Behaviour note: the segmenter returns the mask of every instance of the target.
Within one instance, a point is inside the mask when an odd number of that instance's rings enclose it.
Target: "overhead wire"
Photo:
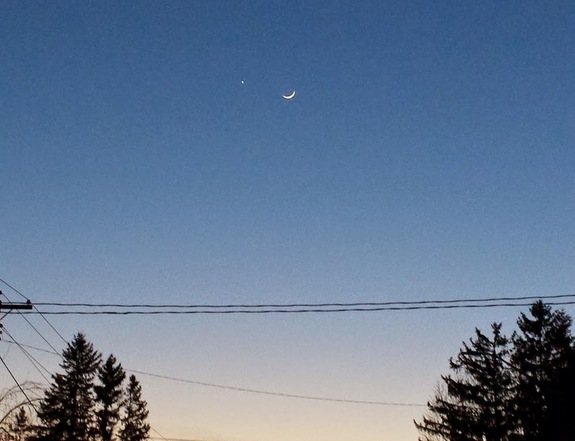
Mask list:
[[[60,356],[61,355],[57,352],[50,350],[48,350],[34,346],[25,344],[17,343],[13,340],[3,339],[3,342],[10,344],[13,344],[28,348],[47,353],[58,356]]]
[[[327,401],[354,404],[361,404],[372,405],[418,407],[425,406],[424,404],[412,403],[389,402],[346,399],[295,394],[278,392],[234,386],[181,378],[132,369],[126,368],[126,371],[141,375],[158,378],[166,380],[197,385],[202,386],[255,394],[275,396],[287,398],[293,398],[320,401]],[[23,346],[32,349],[45,352],[49,352],[43,349],[34,346],[21,344]],[[6,343],[15,343],[7,340]],[[50,352],[51,354],[56,355],[60,354]]]
[[[13,337],[4,326],[3,332],[10,337],[15,344],[32,364],[39,373],[44,379],[48,383],[50,382],[49,378],[45,376],[42,370],[50,376],[51,376],[51,372],[46,368],[33,356],[24,348],[24,346],[17,342],[14,337]]]
[[[575,298],[575,294],[560,294],[562,295],[502,297],[459,299],[424,300],[406,301],[364,302],[342,302],[338,303],[334,302],[324,303],[284,303],[256,304],[172,304],[102,303],[77,303],[55,302],[37,302],[36,305],[43,306],[80,307],[97,308],[111,307],[114,308],[170,308],[183,309],[187,308],[192,309],[231,309],[294,308],[365,307],[423,305],[433,305],[471,303],[483,303],[508,301],[541,300],[571,298]]]
[[[0,281],[12,290],[18,294],[27,301],[32,301],[28,298],[22,293],[21,292],[6,281],[4,279],[0,278]]]
[[[323,308],[305,308],[293,309],[289,308],[283,309],[278,308],[262,309],[182,309],[175,309],[167,310],[163,309],[153,310],[89,310],[71,311],[67,310],[47,311],[43,311],[42,314],[47,315],[75,315],[79,316],[98,315],[115,315],[119,316],[138,315],[231,315],[245,314],[247,315],[264,314],[310,314],[360,312],[407,311],[440,310],[469,309],[499,308],[518,307],[529,307],[532,303],[486,303],[484,304],[453,304],[431,305],[395,306],[369,307],[349,307],[322,309]],[[549,306],[560,306],[575,305],[575,300],[571,301],[547,302]],[[22,314],[35,314],[31,310]]]
[[[273,396],[285,398],[303,399],[307,400],[356,404],[384,406],[419,407],[425,407],[425,404],[415,403],[390,402],[362,400],[305,395],[270,391],[225,385],[186,379],[157,374],[131,369],[125,369],[128,371],[142,375],[163,379],[185,383],[222,389],[248,393]]]
[[[159,436],[161,438],[156,438],[148,437],[148,439],[161,439],[166,440],[169,438],[165,438],[161,433],[157,431],[154,427],[150,426],[150,430],[151,430]]]
[[[34,404],[20,384],[10,369],[5,362],[3,358],[4,357],[0,357],[0,361],[4,366],[15,383],[32,408],[37,411],[39,411],[38,410]]]

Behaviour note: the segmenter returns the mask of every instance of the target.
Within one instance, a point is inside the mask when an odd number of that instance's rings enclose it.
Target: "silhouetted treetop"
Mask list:
[[[440,440],[451,441],[571,441],[575,439],[575,422],[572,417],[575,413],[575,352],[571,330],[571,318],[562,310],[553,311],[550,306],[538,301],[531,306],[528,314],[521,313],[517,321],[518,330],[509,338],[501,333],[501,324],[492,324],[490,337],[475,329],[475,337],[464,343],[457,356],[449,360],[449,366],[454,374],[441,376],[442,384],[428,405],[428,410],[421,422],[414,422],[424,441]]]
[[[39,441],[98,441],[143,440],[147,438],[149,427],[146,421],[148,414],[146,403],[141,396],[141,387],[134,376],[130,377],[130,381],[125,389],[124,382],[126,373],[120,364],[112,354],[103,363],[101,355],[86,338],[84,334],[78,333],[63,351],[61,366],[63,372],[52,375],[52,383],[46,391],[38,411],[38,417],[40,424],[33,428],[35,433],[28,439]],[[131,438],[124,438],[125,431],[137,434]]]

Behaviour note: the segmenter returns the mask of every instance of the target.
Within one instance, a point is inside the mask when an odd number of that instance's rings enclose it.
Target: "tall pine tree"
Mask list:
[[[143,399],[141,386],[134,375],[130,375],[126,391],[124,406],[124,414],[122,418],[122,428],[120,432],[120,441],[142,441],[147,439],[149,435],[150,426],[147,422],[148,415],[147,404]]]
[[[93,387],[93,381],[102,357],[86,339],[83,333],[78,333],[63,352],[63,360],[60,365],[64,372],[52,375],[53,382],[50,388],[46,390],[44,398],[40,405],[38,416],[41,423],[37,439],[55,441],[86,441],[94,438],[94,409],[95,401]]]
[[[561,407],[556,398],[561,396],[561,391],[565,386],[564,381],[571,377],[565,373],[570,368],[573,351],[573,339],[570,332],[571,318],[562,310],[552,311],[550,306],[538,301],[530,307],[530,317],[522,313],[517,322],[519,330],[513,336],[514,349],[511,360],[517,371],[517,385],[515,393],[516,408],[514,413],[519,420],[523,441],[542,441],[557,440],[567,421],[556,421],[556,416]]]
[[[122,403],[123,389],[122,385],[126,375],[124,370],[113,355],[110,355],[102,366],[98,370],[98,374],[99,384],[94,386],[98,407],[96,414],[98,435],[102,441],[112,441],[117,423],[118,423],[120,415],[120,410]]]
[[[511,439],[516,429],[511,414],[511,394],[513,378],[508,366],[508,340],[501,332],[501,324],[493,324],[491,339],[476,328],[476,337],[463,345],[456,359],[450,359],[450,367],[456,375],[442,376],[443,386],[428,405],[428,412],[421,423],[415,422],[417,429],[423,436],[424,441],[438,440],[455,441],[506,441]]]

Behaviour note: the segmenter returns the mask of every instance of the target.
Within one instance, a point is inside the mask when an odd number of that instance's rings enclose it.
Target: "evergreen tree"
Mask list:
[[[98,378],[100,383],[94,386],[98,407],[96,412],[97,426],[99,436],[102,441],[112,441],[115,429],[119,420],[123,391],[122,384],[126,376],[125,371],[113,355],[110,355],[104,364],[98,370]]]
[[[62,353],[63,360],[60,365],[64,372],[52,375],[53,383],[46,392],[39,409],[38,414],[41,424],[37,439],[55,441],[86,441],[94,438],[94,400],[93,381],[102,357],[86,339],[83,333],[78,333]]]
[[[9,428],[10,435],[9,439],[15,441],[22,441],[26,440],[27,436],[31,429],[29,420],[28,415],[24,407],[20,407],[20,408],[12,424],[10,424],[10,430]]]
[[[150,426],[147,422],[147,418],[149,413],[147,409],[147,403],[142,398],[142,391],[141,386],[134,375],[130,375],[129,382],[126,391],[124,405],[124,414],[122,418],[122,428],[120,432],[120,441],[142,441],[147,439],[149,434]]]
[[[421,423],[414,422],[424,441],[438,440],[459,441],[509,441],[516,429],[511,416],[511,395],[513,379],[508,360],[509,351],[507,338],[501,334],[501,324],[492,324],[492,339],[476,329],[476,339],[470,339],[469,345],[465,342],[456,359],[450,359],[450,367],[456,375],[441,376],[445,387],[439,390],[432,401],[428,405],[428,412]]]
[[[514,350],[512,356],[512,362],[517,370],[517,385],[515,393],[516,408],[515,413],[520,423],[523,441],[546,441],[559,439],[567,421],[557,421],[556,417],[562,406],[561,391],[565,386],[564,381],[571,377],[567,373],[573,353],[572,337],[570,333],[571,319],[563,310],[552,311],[550,306],[538,301],[530,307],[531,318],[522,313],[517,323],[520,332],[513,335]]]
[[[553,311],[550,306],[540,301],[532,305],[528,315],[522,313],[517,321],[518,331],[513,334],[510,347],[506,338],[500,334],[501,325],[493,325],[493,339],[488,339],[476,329],[476,338],[464,345],[456,359],[449,362],[456,376],[443,376],[443,387],[428,405],[428,412],[416,426],[423,436],[423,440],[476,441],[506,440],[511,441],[575,441],[575,350],[570,329],[571,319],[563,310]]]

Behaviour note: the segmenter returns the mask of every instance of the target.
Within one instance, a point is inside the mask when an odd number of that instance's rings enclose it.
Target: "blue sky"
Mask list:
[[[0,112],[2,276],[36,302],[216,303],[339,302],[566,294],[573,293],[575,241],[575,166],[574,5],[568,1],[322,2],[248,1],[178,2],[22,2],[0,5]],[[425,402],[461,341],[473,335],[473,328],[503,319],[510,330],[520,309],[277,317],[128,318],[58,317],[50,320],[68,336],[82,329],[102,351],[112,352],[133,369],[259,389],[384,401]],[[314,439],[416,440],[412,421],[422,409],[369,409],[247,396],[143,379],[155,426],[164,436],[229,441]],[[11,316],[5,322],[27,341],[28,325]],[[289,102],[280,97],[294,89],[298,95]]]

